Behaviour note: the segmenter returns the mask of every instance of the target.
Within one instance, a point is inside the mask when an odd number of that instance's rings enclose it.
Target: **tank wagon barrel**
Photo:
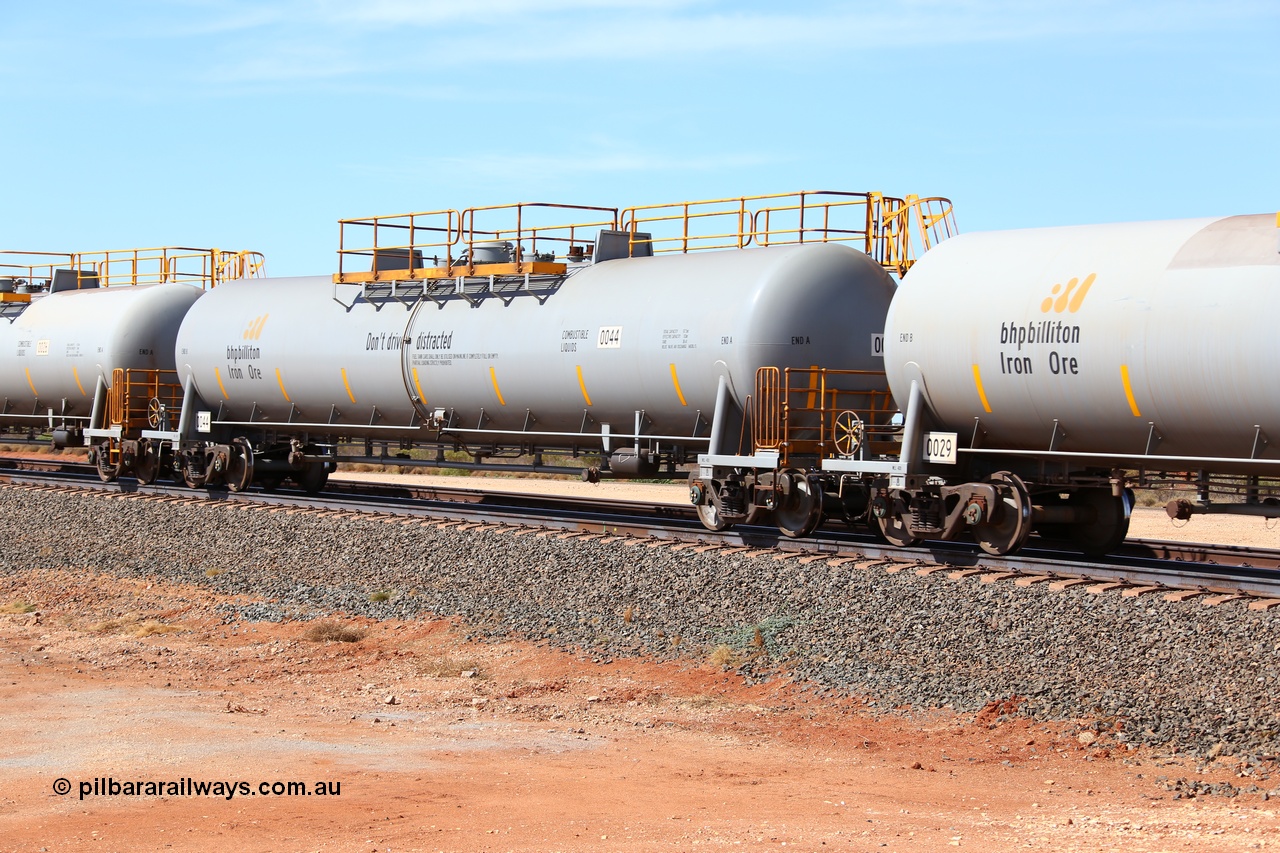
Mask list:
[[[180,404],[181,394],[162,388],[176,378],[172,349],[182,317],[205,289],[235,277],[258,274],[264,265],[261,254],[186,247],[157,247],[93,252],[0,252],[0,352],[5,353],[5,370],[0,381],[0,426],[27,435],[48,434],[56,447],[83,441],[94,444],[100,472],[109,480],[140,457],[141,431],[171,406]]]
[[[1280,214],[959,234],[949,200],[940,198],[819,190],[629,207],[527,203],[341,219],[336,274],[266,280],[258,253],[168,247],[93,253],[0,253],[0,428],[65,443],[84,437],[105,480],[128,473],[147,483],[169,470],[192,486],[275,487],[287,477],[315,492],[340,460],[379,459],[398,464],[562,470],[545,457],[587,456],[586,476],[671,476],[687,465],[691,501],[708,528],[769,521],[789,536],[805,536],[829,516],[864,524],[892,544],[969,537],[992,554],[1015,553],[1032,533],[1093,555],[1114,549],[1126,535],[1134,488],[1182,487],[1188,494],[1167,507],[1176,519],[1210,511],[1280,517],[1280,382],[1271,368],[1280,355],[1267,306],[1280,285]]]
[[[206,294],[187,312],[176,342],[176,362],[194,414],[185,431],[169,439],[191,484],[224,482],[228,463],[251,456],[249,470],[236,466],[235,488],[256,480],[270,487],[289,475],[309,489],[320,489],[345,445],[363,443],[366,458],[378,447],[424,458],[385,457],[398,464],[448,464],[464,453],[470,466],[527,456],[527,467],[547,469],[546,454],[599,457],[586,476],[655,476],[709,451],[736,452],[746,434],[756,370],[765,365],[796,369],[830,361],[849,369],[836,384],[851,392],[888,394],[881,363],[874,348],[898,275],[953,221],[946,200],[887,197],[879,193],[809,192],[627,208],[531,203],[341,219],[337,272],[331,276],[230,283]],[[707,505],[704,513],[742,520],[752,507]]]
[[[1232,512],[1280,517],[1280,449],[1269,440],[1280,428],[1280,383],[1272,369],[1280,354],[1267,305],[1280,284],[1280,217],[1269,215],[975,233],[958,236],[929,251],[902,282],[886,318],[884,351],[888,381],[902,412],[901,448],[896,454],[832,454],[820,464],[842,493],[860,495],[868,504],[867,520],[887,540],[901,545],[968,534],[992,554],[1014,553],[1035,529],[1044,539],[1094,555],[1113,550],[1126,535],[1134,488],[1182,487],[1194,493],[1169,505],[1170,516],[1185,518],[1197,512]]]

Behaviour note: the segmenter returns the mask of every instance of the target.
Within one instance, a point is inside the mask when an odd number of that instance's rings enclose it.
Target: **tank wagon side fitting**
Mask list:
[[[56,448],[85,443],[102,479],[109,481],[127,472],[149,483],[171,463],[149,431],[173,428],[182,402],[181,386],[177,384],[173,345],[183,316],[204,291],[226,281],[262,275],[264,263],[261,253],[179,247],[160,247],[108,251],[59,253],[0,252],[0,348],[16,356],[16,368],[0,378],[0,427],[25,433],[30,442],[45,434]]]
[[[834,487],[845,505],[868,503],[861,521],[898,546],[968,535],[990,554],[1016,553],[1032,534],[1095,556],[1113,550],[1124,540],[1134,502],[1133,488],[1186,491],[1166,508],[1175,520],[1212,512],[1280,517],[1280,450],[1268,438],[1280,430],[1280,388],[1272,369],[1280,352],[1269,312],[1260,310],[1280,286],[1279,219],[1268,215],[966,234],[936,247],[915,266],[896,294],[885,325],[885,364],[889,386],[901,407],[898,452],[824,454],[807,493]],[[705,456],[704,471],[728,461]]]
[[[251,479],[270,485],[322,464],[317,483],[340,461],[424,466],[581,472],[546,462],[552,456],[599,458],[585,478],[670,476],[704,452],[740,453],[755,371],[766,364],[795,369],[829,361],[867,374],[848,387],[889,395],[869,341],[879,332],[898,275],[925,249],[955,230],[950,204],[942,199],[816,191],[620,209],[532,203],[341,220],[338,271],[333,276],[274,280],[252,287],[237,281],[208,293],[189,312],[178,335],[176,361],[190,411],[177,442],[184,469],[203,473],[206,486],[245,476],[235,459],[253,459]]]

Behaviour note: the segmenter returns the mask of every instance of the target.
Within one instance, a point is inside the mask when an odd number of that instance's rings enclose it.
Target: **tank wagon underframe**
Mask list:
[[[170,248],[62,255],[0,253],[0,347],[12,354],[0,379],[0,430],[63,444],[84,440],[103,479],[175,475],[193,487],[274,488],[288,478],[317,492],[339,462],[583,472],[585,478],[674,476],[688,465],[690,499],[706,527],[772,523],[788,536],[807,536],[827,517],[865,525],[893,544],[968,537],[995,555],[1016,552],[1032,533],[1094,555],[1116,548],[1126,533],[1136,488],[1168,491],[1171,518],[1218,511],[1280,518],[1280,374],[1280,342],[1266,309],[1280,283],[1280,217],[1250,216],[960,235],[947,200],[819,191],[626,208],[525,204],[342,220],[337,274],[262,281],[258,254]]]
[[[1280,517],[1280,448],[1269,439],[1280,427],[1280,384],[1274,370],[1280,350],[1269,311],[1280,276],[1280,216],[1253,216],[968,234],[948,240],[923,257],[898,288],[885,325],[885,361],[889,384],[901,406],[895,452],[839,452],[795,468],[782,484],[809,481],[787,498],[798,505],[857,514],[884,538],[899,545],[968,535],[993,554],[1017,552],[1031,532],[1093,555],[1117,547],[1127,531],[1135,487],[1168,492],[1168,515],[1183,520],[1201,512]],[[774,478],[772,460],[704,455],[694,499]],[[763,505],[777,499],[766,483]]]
[[[173,429],[144,430],[145,449],[194,485],[278,484],[286,475],[315,490],[338,462],[555,471],[584,469],[555,464],[554,457],[591,457],[583,476],[669,477],[701,453],[741,450],[750,374],[762,363],[811,363],[817,349],[838,360],[863,361],[894,289],[887,272],[909,269],[919,248],[954,230],[949,203],[939,199],[894,199],[871,193],[813,192],[623,209],[534,204],[343,220],[339,272],[330,279],[280,279],[259,287],[236,281],[207,294],[190,310],[179,334],[177,359],[185,406]],[[851,319],[865,332],[845,341]]]

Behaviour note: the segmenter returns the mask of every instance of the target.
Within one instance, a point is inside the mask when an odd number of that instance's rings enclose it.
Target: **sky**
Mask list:
[[[262,250],[272,276],[334,271],[340,218],[520,202],[554,202],[614,207],[819,189],[949,197],[962,231],[1280,211],[1280,3],[1270,0],[1204,2],[1097,0],[864,0],[794,3],[704,0],[189,0],[37,3],[0,0],[0,249],[82,252],[160,244]]]

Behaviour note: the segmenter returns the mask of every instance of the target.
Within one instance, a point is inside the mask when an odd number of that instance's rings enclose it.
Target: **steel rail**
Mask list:
[[[1129,540],[1119,551],[1104,558],[1087,558],[1031,543],[1016,555],[995,558],[970,543],[933,541],[911,549],[883,544],[868,533],[822,528],[811,537],[798,540],[783,536],[776,528],[741,525],[718,533],[702,527],[692,509],[638,500],[608,500],[489,491],[472,488],[369,483],[358,481],[331,481],[325,494],[309,495],[293,490],[234,492],[158,484],[144,486],[128,478],[105,484],[83,463],[47,463],[31,460],[4,460],[0,462],[0,484],[70,486],[91,491],[183,498],[188,500],[263,505],[351,513],[399,516],[467,525],[538,526],[579,535],[635,536],[660,541],[749,549],[778,556],[849,558],[919,568],[951,569],[989,574],[1122,584],[1129,587],[1187,590],[1270,599],[1280,598],[1280,551],[1208,544]]]

